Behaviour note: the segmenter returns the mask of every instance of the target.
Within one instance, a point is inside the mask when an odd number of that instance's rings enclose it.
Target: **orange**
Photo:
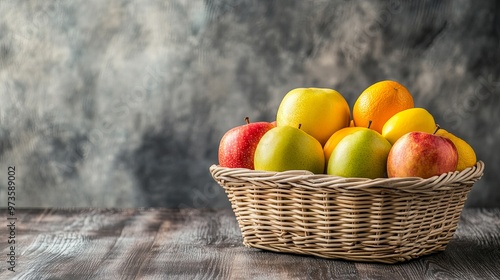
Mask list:
[[[353,107],[353,117],[355,126],[362,127],[368,127],[370,119],[372,122],[370,128],[380,133],[382,132],[382,128],[386,121],[390,119],[394,115],[399,112],[414,107],[414,102],[411,94],[405,87],[396,81],[384,80],[371,85],[362,92],[356,101]]]

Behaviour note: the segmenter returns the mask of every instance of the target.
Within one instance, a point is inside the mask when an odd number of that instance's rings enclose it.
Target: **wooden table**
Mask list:
[[[14,232],[3,225],[1,232],[1,246],[0,279],[302,279],[500,279],[500,209],[465,209],[454,237],[445,251],[400,264],[390,265],[331,260],[314,257],[270,252],[244,247],[236,220],[231,210],[154,209],[20,209],[11,217],[4,208],[0,217],[11,228],[15,226]],[[8,255],[11,251],[15,253],[15,273],[9,270]],[[8,240],[15,240],[15,249],[11,249]]]

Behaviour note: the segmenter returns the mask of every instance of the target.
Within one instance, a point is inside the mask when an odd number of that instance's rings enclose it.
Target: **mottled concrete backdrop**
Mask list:
[[[211,178],[207,168],[217,161],[217,144],[225,131],[242,123],[245,115],[254,121],[272,121],[279,102],[286,92],[295,87],[329,87],[340,91],[352,106],[359,93],[370,84],[383,79],[393,79],[401,82],[414,94],[416,106],[427,108],[441,125],[470,142],[487,166],[485,175],[470,194],[467,206],[500,206],[500,156],[498,149],[500,138],[500,5],[497,0],[483,1],[286,1],[179,0],[161,1],[1,1],[0,6],[0,206],[6,206],[7,166],[16,165],[17,206],[56,207],[79,206],[115,207],[161,206],[229,207],[224,192]]]

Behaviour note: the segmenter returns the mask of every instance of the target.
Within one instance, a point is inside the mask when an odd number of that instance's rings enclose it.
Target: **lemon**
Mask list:
[[[296,128],[300,125],[302,130],[317,139],[323,146],[331,135],[339,129],[349,126],[350,118],[350,109],[348,104],[344,97],[338,92],[332,89],[322,88],[297,88],[288,92],[283,98],[278,108],[276,120],[278,126],[291,126]]]
[[[416,131],[421,132],[432,133],[436,130],[436,125],[433,116],[426,110],[422,108],[411,108],[399,112],[392,116],[384,125],[382,129],[382,134],[392,145],[402,136],[407,133]]]
[[[476,155],[473,149],[467,142],[444,129],[440,129],[434,134],[447,138],[452,141],[457,149],[458,153],[458,160],[457,171],[461,171],[476,164],[477,160]]]

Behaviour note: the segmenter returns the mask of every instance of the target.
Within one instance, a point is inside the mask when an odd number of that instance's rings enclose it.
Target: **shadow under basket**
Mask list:
[[[468,194],[474,183],[483,176],[484,164],[480,160],[477,164],[460,172],[451,172],[425,179],[419,178],[382,178],[374,179],[337,177],[329,175],[319,175],[304,171],[269,172],[235,168],[228,168],[212,165],[210,171],[215,181],[224,188],[230,201],[241,231],[245,246],[278,252],[283,252],[318,256],[325,258],[372,262],[393,263],[405,261],[435,252],[444,250],[454,233]]]

